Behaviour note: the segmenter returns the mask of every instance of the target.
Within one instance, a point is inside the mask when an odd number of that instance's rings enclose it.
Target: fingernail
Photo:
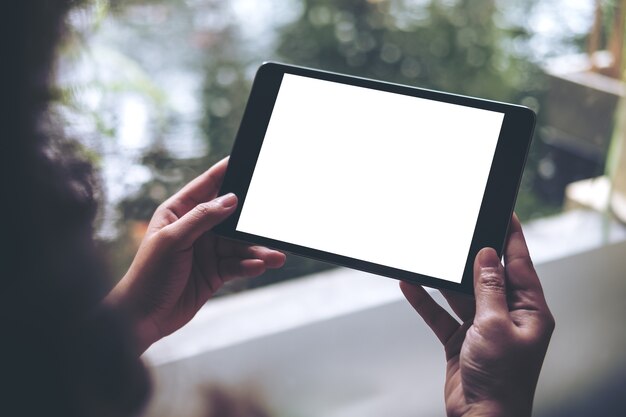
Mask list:
[[[237,199],[236,195],[232,193],[228,193],[216,199],[215,202],[219,204],[223,207],[225,208],[229,208],[237,204]]]
[[[478,261],[481,268],[495,268],[499,267],[500,263],[500,259],[498,256],[496,251],[492,248],[485,248],[480,251],[478,255]]]

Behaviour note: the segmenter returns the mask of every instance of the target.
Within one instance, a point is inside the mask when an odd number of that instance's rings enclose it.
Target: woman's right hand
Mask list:
[[[228,159],[224,159],[194,180],[160,206],[152,217],[146,234],[128,272],[106,298],[108,304],[125,310],[134,327],[138,352],[142,353],[153,343],[177,330],[189,322],[204,304],[226,281],[242,277],[256,277],[271,268],[281,268],[285,261],[285,254],[264,247],[236,242],[217,236],[210,231],[213,227],[233,214],[239,201],[233,193],[218,197],[219,189],[226,171]]]
[[[536,384],[555,323],[545,300],[541,285],[531,261],[519,221],[514,214],[505,251],[505,267],[501,263],[494,249],[486,248],[478,253],[474,266],[474,278],[475,298],[455,293],[443,292],[444,297],[462,321],[461,324],[430,297],[428,293],[420,286],[402,282],[401,289],[408,300],[444,345],[447,363],[445,390],[447,416],[530,416]]]

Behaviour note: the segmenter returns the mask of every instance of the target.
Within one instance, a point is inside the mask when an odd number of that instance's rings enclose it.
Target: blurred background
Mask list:
[[[125,274],[155,208],[181,186],[230,152],[256,68],[264,61],[273,60],[528,106],[538,113],[538,125],[515,209],[532,234],[535,258],[546,261],[570,254],[584,247],[603,245],[623,235],[626,216],[626,107],[624,103],[625,27],[625,0],[393,0],[91,0],[68,16],[72,34],[62,47],[56,73],[58,95],[53,110],[101,173],[102,205],[98,219],[98,239],[111,261],[115,280]],[[240,280],[226,285],[220,296],[326,271],[334,266],[291,256],[285,268],[252,281]]]
[[[265,60],[273,60],[529,106],[538,113],[539,121],[515,211],[525,221],[563,211],[567,184],[606,174],[623,69],[624,31],[617,0],[597,2],[590,0],[468,0],[271,0],[260,2],[252,0],[93,0],[71,14],[72,37],[64,46],[57,72],[59,99],[55,110],[101,172],[104,202],[99,221],[99,237],[110,256],[117,278],[124,274],[153,211],[166,197],[230,152],[256,68]],[[237,282],[227,292],[286,279],[330,267],[292,256],[287,267],[252,282]],[[615,60],[607,49],[617,51]]]

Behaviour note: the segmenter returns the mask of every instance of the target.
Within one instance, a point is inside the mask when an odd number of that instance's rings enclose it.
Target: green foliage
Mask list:
[[[423,87],[502,100],[512,100],[523,78],[518,72],[518,66],[521,62],[502,48],[502,39],[508,35],[505,30],[497,27],[494,22],[495,8],[493,0],[474,0],[454,2],[430,1],[425,5],[402,1],[385,1],[369,2],[358,0],[334,0],[318,1],[306,0],[302,17],[282,30],[277,52],[285,60],[298,64]]]
[[[540,199],[533,191],[530,185],[532,183],[524,178],[521,186],[519,192],[515,207],[515,211],[519,218],[523,222],[560,213],[563,208],[559,205],[547,203]]]
[[[156,125],[162,128],[168,103],[166,91],[153,80],[151,76],[133,56],[118,48],[92,40],[103,28],[114,9],[110,0],[91,0],[72,11],[75,20],[79,22],[71,26],[71,30],[60,48],[60,67],[72,75],[65,74],[56,87],[56,104],[62,107],[65,115],[90,120],[95,130],[102,137],[114,138],[117,133],[117,126],[114,115],[119,103],[119,97],[124,93],[140,96],[149,104],[154,112]]]
[[[245,77],[246,59],[237,55],[237,34],[234,28],[230,27],[220,34],[220,48],[216,48],[206,64],[206,76],[204,84],[204,100],[205,116],[203,122],[203,129],[206,133],[210,148],[209,153],[210,164],[216,162],[229,154],[242,116],[250,87],[250,81]]]

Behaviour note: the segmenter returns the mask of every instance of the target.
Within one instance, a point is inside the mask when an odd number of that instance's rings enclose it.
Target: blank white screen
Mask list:
[[[430,276],[459,283],[462,276],[504,115],[505,114],[294,75],[285,74],[282,82],[236,230]]]

